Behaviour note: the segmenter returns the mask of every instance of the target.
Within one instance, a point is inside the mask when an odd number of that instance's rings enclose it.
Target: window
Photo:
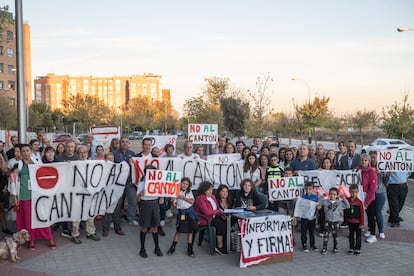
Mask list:
[[[7,50],[7,54],[9,57],[13,57],[14,55],[14,49],[12,48],[8,48]]]
[[[0,55],[3,55],[4,53],[3,46],[0,46]]]
[[[8,65],[8,73],[10,74],[14,73],[15,70],[13,65]]]
[[[0,89],[4,89],[4,81],[0,81]]]
[[[4,64],[2,63],[0,63],[0,73],[4,72]]]
[[[9,79],[8,84],[8,88],[11,89],[15,89],[15,81],[10,81]]]
[[[13,40],[13,32],[9,31],[7,31],[7,39],[8,41]]]

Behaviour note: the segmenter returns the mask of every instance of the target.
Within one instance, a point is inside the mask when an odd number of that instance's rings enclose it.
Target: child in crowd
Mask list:
[[[175,252],[175,248],[180,237],[180,233],[187,233],[187,252],[188,256],[194,257],[193,246],[193,238],[198,230],[197,217],[193,207],[194,199],[193,194],[191,190],[191,182],[188,177],[184,177],[181,181],[181,188],[180,193],[174,201],[173,199],[173,206],[177,208],[178,212],[177,217],[177,226],[173,241],[171,246],[167,253],[169,256]]]
[[[327,248],[329,237],[331,234],[333,238],[333,254],[339,254],[338,245],[338,236],[339,226],[342,215],[342,210],[350,207],[348,200],[343,200],[343,194],[339,200],[338,198],[338,190],[335,186],[329,189],[329,199],[322,198],[319,202],[317,208],[318,209],[324,208],[325,216],[325,230],[323,244],[323,248],[321,252],[322,256],[323,255],[327,254]]]
[[[262,189],[265,195],[268,197],[269,191],[269,180],[271,179],[275,179],[280,178],[284,176],[284,171],[282,170],[284,169],[279,166],[279,161],[278,157],[276,153],[273,153],[269,155],[270,166],[266,168],[265,175],[265,181],[263,184]],[[270,201],[267,209],[278,212],[278,202],[276,201]]]
[[[364,205],[362,201],[358,197],[358,193],[359,189],[357,184],[352,184],[350,187],[350,194],[351,196],[347,199],[350,205],[350,208],[346,209],[345,212],[346,221],[349,226],[349,247],[348,254],[360,255],[361,243],[361,234],[364,227]]]
[[[141,180],[137,188],[136,199],[138,203],[140,218],[139,216],[140,234],[140,242],[141,246],[139,255],[143,258],[148,258],[145,248],[145,240],[148,229],[151,229],[155,247],[154,252],[157,256],[164,256],[160,249],[159,244],[158,227],[160,226],[159,197],[155,196],[149,196],[145,195],[145,175],[147,170],[156,170],[156,167],[151,165],[147,165],[144,170],[144,175]]]
[[[316,222],[316,213],[315,216],[310,220],[305,218],[301,218],[301,235],[302,247],[304,252],[309,252],[309,250],[307,246],[307,235],[309,232],[309,238],[310,246],[311,250],[316,251],[318,251],[318,249],[315,245],[315,237],[314,233]],[[314,186],[312,182],[307,181],[305,184],[305,192],[302,196],[303,199],[312,200],[310,201],[318,202],[318,197],[314,193]]]

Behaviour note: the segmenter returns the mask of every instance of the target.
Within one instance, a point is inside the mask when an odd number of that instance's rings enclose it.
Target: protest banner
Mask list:
[[[160,150],[159,156],[163,156],[165,152],[164,150],[164,146],[167,144],[172,144],[174,147],[174,154],[175,156],[175,152],[177,140],[178,135],[145,135],[143,138],[143,139],[147,138],[151,139],[151,148],[156,147],[158,147]]]
[[[105,148],[103,149],[109,148],[111,140],[114,138],[120,138],[120,130],[118,126],[96,126],[90,128],[90,133],[94,136],[94,141],[97,145],[101,145]]]
[[[298,198],[295,204],[294,216],[300,218],[311,220],[316,218],[316,207],[318,203],[317,202],[306,199],[299,197],[301,198]]]
[[[294,199],[299,197],[303,194],[304,184],[304,176],[299,176],[297,177],[285,177],[272,179],[268,179],[269,200],[273,201],[288,200]]]
[[[388,150],[386,151],[379,151],[377,155],[377,169],[382,172],[390,172],[403,171],[410,172],[414,171],[414,151],[410,150]]]
[[[135,157],[131,158],[132,174],[132,181],[136,186],[144,175],[144,169],[146,165],[152,165],[159,170],[173,171],[182,172],[182,177],[189,177],[192,182],[192,189],[194,190],[198,189],[199,184],[203,181],[210,181],[216,189],[221,184],[225,184],[232,190],[239,189],[241,180],[243,179],[243,166],[244,162],[243,160],[227,164],[221,164],[213,163],[200,159],[186,158],[188,159],[174,158],[156,158]]]
[[[147,170],[145,178],[145,196],[171,197],[176,197],[180,194],[181,172],[161,170]]]
[[[188,140],[194,143],[195,144],[216,144],[218,140],[218,125],[216,124],[189,124],[188,127]]]
[[[289,216],[281,215],[272,215],[268,216],[251,217],[239,220],[241,235],[241,246],[240,267],[244,268],[253,264],[257,264],[275,256],[279,256],[293,253],[293,244],[291,228],[291,219]]]
[[[212,163],[221,164],[229,164],[238,161],[240,161],[241,157],[242,156],[238,153],[233,153],[231,154],[218,154],[208,155],[207,157],[207,161]]]
[[[109,213],[113,212],[118,200],[123,194],[125,185],[129,174],[129,165],[125,162],[117,164],[103,161],[91,161],[73,161],[69,163],[54,163],[39,165],[29,165],[29,169],[32,194],[32,228],[37,228],[46,227],[61,221],[75,221],[86,220],[94,217],[99,214],[103,215],[107,212]]]

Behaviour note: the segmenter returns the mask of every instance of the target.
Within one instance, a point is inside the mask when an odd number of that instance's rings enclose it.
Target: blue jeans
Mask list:
[[[125,189],[125,191],[127,199],[127,218],[129,222],[133,222],[135,220],[136,216],[136,195],[137,191],[136,186],[130,183],[127,183]]]
[[[376,207],[376,221],[378,226],[379,232],[380,233],[384,233],[384,221],[383,217],[382,210],[385,204],[386,200],[386,193],[378,193],[374,196],[376,197],[375,201]]]

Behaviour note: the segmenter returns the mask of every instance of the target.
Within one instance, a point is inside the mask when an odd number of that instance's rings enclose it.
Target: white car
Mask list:
[[[402,148],[406,149],[410,149],[414,148],[414,147],[410,145],[404,141],[399,139],[389,139],[386,138],[382,139],[377,139],[368,145],[364,146],[361,151],[361,153],[368,153],[371,151],[391,150],[392,149],[402,149]]]

